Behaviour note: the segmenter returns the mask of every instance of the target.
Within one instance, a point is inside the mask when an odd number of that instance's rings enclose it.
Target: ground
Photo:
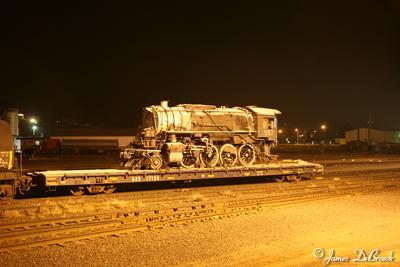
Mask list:
[[[336,264],[332,266],[343,266],[350,265],[356,256],[353,252],[354,249],[363,249],[368,253],[374,248],[378,248],[383,256],[389,255],[392,250],[395,255],[400,252],[400,210],[398,206],[400,195],[395,191],[390,193],[378,193],[366,195],[356,195],[286,207],[267,209],[251,214],[188,224],[106,238],[83,241],[76,243],[68,243],[61,246],[52,246],[16,251],[1,255],[3,266],[169,266],[173,265],[186,266],[323,266],[322,260],[313,256],[314,248],[322,248],[328,253],[330,249],[336,249],[336,256],[350,256],[350,262]],[[387,267],[399,265],[400,258],[394,263],[387,263]],[[383,263],[369,263],[368,266],[381,266]]]

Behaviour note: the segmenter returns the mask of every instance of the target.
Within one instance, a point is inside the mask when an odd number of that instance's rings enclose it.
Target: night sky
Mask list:
[[[135,127],[140,121],[142,108],[168,98],[171,105],[183,103],[198,103],[236,106],[255,105],[282,110],[281,123],[286,127],[316,128],[323,121],[335,130],[366,125],[370,116],[377,128],[400,129],[400,1],[371,1],[264,1],[262,5],[250,1],[241,1],[240,5],[200,1],[149,1],[148,6],[131,1],[130,5],[116,5],[113,0],[102,4],[98,1],[85,5],[74,5],[57,1],[45,5],[33,0],[29,5],[3,4],[1,9],[0,111],[10,107],[16,107],[26,114],[39,115],[42,122],[52,123],[56,120],[73,120],[90,123],[98,127]]]

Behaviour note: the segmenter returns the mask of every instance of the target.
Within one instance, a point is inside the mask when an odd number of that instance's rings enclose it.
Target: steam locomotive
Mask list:
[[[157,169],[180,166],[185,168],[214,167],[218,165],[226,167],[241,166],[250,166],[256,162],[263,163],[277,159],[270,152],[271,147],[275,146],[277,142],[277,115],[282,113],[278,110],[253,106],[228,108],[224,106],[218,107],[213,105],[191,104],[181,104],[170,108],[167,101],[163,101],[158,105],[154,105],[144,108],[143,115],[142,130],[136,141],[123,150],[120,155],[122,165],[129,169]]]

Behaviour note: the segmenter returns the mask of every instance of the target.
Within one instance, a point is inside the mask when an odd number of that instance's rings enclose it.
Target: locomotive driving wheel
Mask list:
[[[150,155],[149,162],[149,167],[154,170],[157,170],[161,168],[162,166],[163,161],[162,160],[161,156],[157,155],[152,155],[151,157]]]
[[[250,144],[245,144],[239,147],[238,154],[239,162],[244,166],[249,166],[253,164],[255,160],[256,156],[256,152],[254,146],[253,146]]]
[[[211,144],[207,146],[207,147],[200,155],[200,159],[201,163],[207,167],[213,167],[217,164],[219,160],[219,157],[218,148],[214,145]]]
[[[235,147],[231,144],[224,144],[220,149],[220,158],[223,166],[230,167],[235,165],[237,161],[237,151]]]
[[[182,167],[187,168],[194,168],[196,164],[197,160],[197,158],[189,152],[190,153],[183,153],[183,158],[181,162],[180,163]]]

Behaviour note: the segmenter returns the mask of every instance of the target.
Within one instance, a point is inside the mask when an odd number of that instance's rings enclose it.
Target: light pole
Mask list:
[[[38,127],[35,125],[32,126],[33,136],[35,136],[35,133]]]
[[[298,128],[295,128],[296,136],[296,143],[299,144],[299,132]]]
[[[323,141],[322,139],[321,153],[324,154],[325,146],[325,131],[327,127],[325,124],[322,124],[320,128],[322,131],[322,135]]]
[[[32,125],[32,129],[33,135],[34,137],[37,129],[38,129],[37,125],[38,121],[34,118],[30,118],[29,121]]]
[[[321,127],[320,127],[323,133],[322,138],[323,136],[323,140],[322,140],[325,145],[325,133],[327,126],[324,124],[322,124]]]
[[[278,134],[277,139],[279,144],[279,139],[283,140],[281,136],[282,136],[283,130],[282,129],[278,129]]]

